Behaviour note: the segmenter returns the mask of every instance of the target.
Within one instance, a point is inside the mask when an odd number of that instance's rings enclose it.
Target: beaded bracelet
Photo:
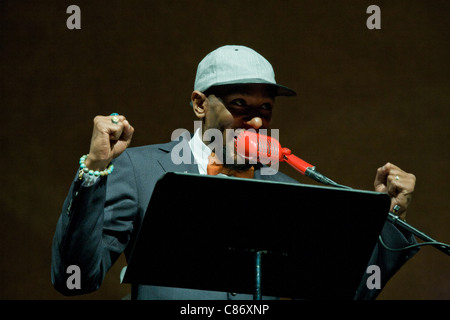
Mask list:
[[[102,176],[106,176],[112,173],[114,169],[114,165],[111,163],[108,167],[108,168],[102,171],[96,171],[88,169],[85,163],[86,158],[87,160],[88,154],[81,156],[79,163],[80,165],[80,169],[78,177],[80,181],[81,180],[82,180],[84,173],[88,174],[91,176],[95,176],[97,177]]]

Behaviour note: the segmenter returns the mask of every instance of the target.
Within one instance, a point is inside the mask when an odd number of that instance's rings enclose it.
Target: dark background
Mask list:
[[[449,1],[253,1],[23,1],[2,1],[0,5],[1,152],[0,299],[64,299],[50,284],[51,241],[62,204],[78,165],[79,157],[88,152],[93,118],[99,114],[107,115],[113,112],[125,114],[135,128],[132,146],[170,141],[171,132],[178,127],[193,130],[194,115],[188,104],[198,63],[207,53],[224,44],[241,44],[251,47],[266,57],[274,66],[278,82],[296,90],[298,97],[277,99],[272,128],[280,128],[280,141],[297,155],[316,165],[320,171],[336,181],[356,188],[372,190],[376,169],[389,161],[418,176],[416,191],[408,216],[408,222],[441,242],[450,243],[449,184],[449,120],[450,93],[449,62],[450,44]],[[425,247],[392,278],[379,299],[450,299],[450,258],[432,247]],[[126,264],[123,256],[109,273],[100,291],[78,298],[87,299],[120,299],[129,292],[129,285],[119,285],[119,271]],[[81,30],[68,30],[66,8],[74,3],[81,8]],[[367,6],[377,4],[381,9],[381,30],[367,30]],[[281,170],[305,183],[311,182],[283,164]]]

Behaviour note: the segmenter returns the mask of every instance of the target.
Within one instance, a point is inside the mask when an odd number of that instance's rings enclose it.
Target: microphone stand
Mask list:
[[[303,174],[322,184],[344,189],[353,189],[350,187],[341,185],[328,178],[315,170],[315,167],[294,155],[289,148],[282,148],[278,141],[267,137],[261,140],[259,134],[244,131],[244,134],[239,135],[238,139],[236,139],[236,147],[239,154],[238,141],[241,140],[246,141],[247,137],[250,141],[250,143],[247,142],[246,148],[243,154],[245,158],[248,153],[252,153],[249,145],[256,147],[257,153],[257,158],[261,157],[265,159],[271,159],[272,153],[279,156],[279,161],[287,162],[291,166],[298,171]],[[390,211],[387,220],[393,224],[398,226],[410,232],[419,238],[427,242],[434,247],[450,256],[450,245],[444,243],[438,242],[424,233],[405,222],[392,213]]]
[[[415,228],[409,224],[402,220],[397,216],[390,212],[389,213],[387,219],[391,223],[404,229],[410,232],[419,238],[427,242],[434,247],[444,253],[450,256],[450,245],[445,244],[437,241],[421,231]],[[314,167],[308,167],[305,172],[305,175],[320,183],[334,187],[345,189],[353,189],[347,186],[341,185],[337,183],[316,171]]]
[[[435,240],[419,230],[415,228],[399,218],[398,216],[393,214],[394,213],[389,212],[388,217],[387,216],[388,221],[395,225],[397,225],[406,230],[410,232],[426,242],[434,243],[436,244],[432,244],[435,248],[450,256],[450,247],[440,244]]]

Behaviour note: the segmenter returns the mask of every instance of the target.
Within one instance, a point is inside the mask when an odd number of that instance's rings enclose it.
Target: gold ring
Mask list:
[[[114,115],[111,119],[112,123],[117,124],[119,123],[119,118],[115,116]]]

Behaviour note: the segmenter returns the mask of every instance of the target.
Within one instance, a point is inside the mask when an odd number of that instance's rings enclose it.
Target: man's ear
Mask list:
[[[205,116],[208,106],[208,100],[205,94],[204,93],[197,90],[196,90],[192,92],[191,99],[194,113],[198,118],[203,119]]]

